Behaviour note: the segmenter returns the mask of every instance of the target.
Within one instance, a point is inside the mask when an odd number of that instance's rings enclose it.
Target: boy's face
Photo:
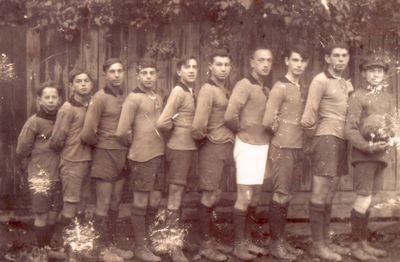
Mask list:
[[[347,49],[345,48],[334,48],[331,53],[330,55],[325,55],[325,60],[329,65],[329,67],[333,70],[337,72],[341,72],[344,71],[348,64],[349,60],[349,54]]]
[[[386,74],[385,70],[382,67],[378,66],[374,66],[368,68],[362,72],[362,75],[370,85],[375,86],[381,85],[384,80],[385,80]]]
[[[272,53],[270,50],[266,49],[258,49],[260,50],[256,50],[254,54],[252,59],[250,61],[250,65],[253,71],[254,72],[259,76],[263,77],[268,76],[272,67],[273,58]]]
[[[181,82],[190,84],[195,82],[197,77],[198,71],[198,65],[196,60],[194,59],[189,59],[186,64],[182,65],[177,71],[177,73],[179,77]]]
[[[83,96],[89,95],[93,87],[92,81],[91,80],[86,73],[81,73],[83,74],[76,75],[73,80],[71,84],[70,84],[72,88],[72,91],[76,94]]]
[[[60,98],[57,89],[53,87],[47,87],[43,89],[42,94],[38,99],[39,99],[39,105],[45,109],[47,111],[56,111],[60,103]]]
[[[118,87],[122,85],[124,74],[124,69],[122,64],[120,63],[114,63],[106,70],[105,74],[105,78],[107,82],[111,85],[115,87]]]
[[[151,67],[147,67],[140,70],[137,75],[138,77],[139,84],[143,87],[148,90],[154,89],[155,84],[157,75],[156,73],[156,69]]]
[[[308,60],[304,60],[301,55],[295,52],[292,52],[289,58],[287,57],[285,57],[285,64],[286,64],[288,68],[288,72],[295,76],[301,76],[304,72],[308,64]]]
[[[209,64],[209,69],[212,76],[213,76],[220,81],[225,81],[229,75],[229,74],[231,70],[231,61],[229,57],[225,57],[217,56],[213,58],[213,62]]]

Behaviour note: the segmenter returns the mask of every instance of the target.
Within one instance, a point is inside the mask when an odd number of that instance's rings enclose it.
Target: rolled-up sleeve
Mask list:
[[[234,88],[231,96],[229,100],[228,106],[225,113],[224,118],[226,124],[231,130],[235,132],[239,131],[240,127],[240,114],[242,110],[248,99],[249,94],[248,91],[249,89],[242,82],[238,82]]]
[[[207,128],[209,116],[212,108],[213,102],[213,95],[211,90],[205,87],[202,87],[199,92],[197,102],[197,106],[195,112],[194,119],[192,125],[192,137],[197,140],[201,140],[201,139],[205,138],[207,132]]]
[[[99,97],[94,96],[91,101],[88,108],[85,118],[84,124],[81,133],[81,140],[85,143],[91,145],[96,145],[98,142],[98,127],[101,120],[102,115],[104,108],[104,101]]]

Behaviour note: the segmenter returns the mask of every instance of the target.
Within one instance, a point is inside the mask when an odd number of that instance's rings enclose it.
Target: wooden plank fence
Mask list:
[[[0,134],[0,149],[1,159],[0,163],[2,191],[8,193],[17,200],[26,198],[26,192],[20,189],[22,178],[16,173],[15,158],[16,138],[26,118],[36,112],[37,108],[34,90],[41,82],[52,79],[65,89],[65,98],[71,94],[68,88],[68,72],[76,66],[88,70],[94,79],[96,88],[104,87],[104,78],[101,68],[104,61],[110,57],[121,57],[127,66],[125,88],[127,92],[136,87],[136,62],[145,54],[147,47],[156,41],[167,39],[175,42],[177,52],[174,58],[158,62],[159,75],[156,88],[165,99],[173,85],[176,59],[184,55],[194,55],[200,59],[198,87],[207,79],[208,56],[211,50],[204,41],[209,33],[210,24],[205,23],[188,23],[163,27],[157,30],[148,30],[114,26],[111,30],[82,28],[80,33],[69,43],[54,29],[37,32],[25,27],[0,27],[0,53],[6,54],[15,65],[15,69],[18,79],[11,83],[5,84],[0,82],[0,119],[1,123]],[[296,170],[298,177],[294,184],[298,192],[289,213],[290,217],[299,218],[308,217],[307,206],[311,184],[311,178],[309,172],[309,161],[306,161],[303,169]],[[279,28],[270,25],[263,40],[276,50],[273,71],[270,77],[271,84],[285,72],[282,53],[288,42],[288,37],[281,34]],[[342,178],[334,207],[334,214],[338,217],[348,217],[351,202],[354,198],[351,170],[349,175]],[[239,45],[233,41],[230,47],[233,58],[233,67],[230,79],[231,85],[248,73],[248,46]],[[370,35],[363,48],[381,48],[391,52],[395,61],[399,61],[398,40],[394,34],[378,32]],[[386,199],[394,197],[400,188],[399,162],[396,151],[392,156],[392,161],[386,170],[382,196]],[[307,84],[311,81],[312,77],[323,69],[323,55],[317,50],[313,50],[313,54],[303,80]],[[235,196],[235,177],[232,169],[227,171],[228,178],[223,186],[224,198],[222,205],[231,206]],[[352,78],[357,89],[361,80],[358,68],[361,49],[354,49],[347,74]],[[398,108],[399,104],[399,73],[395,70],[390,72],[389,82]],[[187,190],[191,192],[186,198],[186,205],[193,206],[198,198],[196,191],[196,175],[192,174],[191,183]],[[387,217],[397,216],[398,211],[393,209],[375,210],[375,215]],[[269,205],[271,184],[268,180],[264,186],[265,196],[262,204]],[[247,44],[260,37],[254,32],[247,41]],[[127,188],[126,201],[130,201],[130,192]]]

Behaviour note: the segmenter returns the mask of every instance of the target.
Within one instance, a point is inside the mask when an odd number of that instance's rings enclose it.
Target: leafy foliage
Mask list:
[[[396,33],[400,37],[400,12],[400,0],[254,0],[107,0],[0,0],[0,25],[9,25],[13,26],[24,24],[39,30],[47,27],[54,26],[63,34],[66,40],[72,40],[75,33],[84,27],[97,27],[108,28],[114,25],[133,26],[137,28],[156,28],[166,24],[188,22],[208,22],[210,26],[210,31],[205,41],[212,46],[228,45],[230,41],[248,37],[255,32],[262,34],[266,24],[278,25],[284,33],[289,33],[296,39],[301,38],[319,45],[332,40],[346,40],[354,44],[359,44],[369,31],[376,30]],[[162,46],[168,46],[167,42]]]

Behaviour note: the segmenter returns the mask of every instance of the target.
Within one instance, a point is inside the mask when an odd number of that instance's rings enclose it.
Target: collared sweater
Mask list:
[[[117,139],[115,134],[118,124],[121,112],[123,100],[122,92],[114,90],[112,87],[106,87],[98,91],[91,99],[85,119],[83,128],[81,132],[81,139],[84,143],[104,149],[110,149],[127,150],[126,146],[121,144]]]
[[[264,145],[269,143],[270,139],[270,135],[262,125],[262,121],[269,92],[269,88],[261,84],[251,75],[237,82],[230,97],[228,106],[224,116],[225,122],[234,132],[237,132],[237,136],[245,143],[256,145]]]
[[[127,97],[123,105],[121,115],[116,134],[119,142],[125,146],[129,146],[128,159],[140,162],[144,162],[156,157],[164,154],[164,141],[160,131],[157,130],[156,126],[156,122],[161,113],[162,107],[162,98],[157,94],[153,97],[151,97],[136,87]]]
[[[91,161],[91,147],[81,142],[80,135],[84,122],[87,109],[87,105],[80,103],[72,96],[69,101],[65,102],[59,110],[57,114],[57,117],[50,141],[50,145],[54,150],[61,151],[60,156],[63,159],[74,162]]]
[[[274,85],[269,95],[263,120],[264,127],[274,133],[271,143],[275,146],[281,148],[303,148],[303,131],[300,125],[300,121],[304,108],[305,101],[304,88],[300,85],[293,83],[285,77],[281,77]]]
[[[350,93],[354,90],[350,81],[342,78],[337,78],[333,76],[327,70],[315,76],[310,85],[307,99],[305,109],[300,122],[301,126],[307,129],[316,128],[315,134],[316,136],[329,135],[335,136],[344,140],[344,127],[348,106],[348,100]]]
[[[351,161],[353,165],[359,162],[381,162],[387,165],[388,157],[388,151],[373,153],[370,152],[370,142],[363,136],[361,131],[364,121],[370,116],[376,114],[384,117],[389,121],[392,119],[394,110],[394,103],[391,94],[387,92],[385,88],[379,91],[375,89],[368,90],[364,86],[363,88],[359,88],[351,95],[349,102],[349,108],[345,128],[345,136],[353,147]]]
[[[210,79],[201,87],[198,96],[195,114],[192,126],[192,135],[194,139],[199,140],[205,138],[214,143],[234,143],[234,133],[225,125],[224,116],[227,106],[228,106],[229,92],[225,87],[220,87]]]
[[[196,150],[197,148],[194,140],[191,135],[191,129],[193,121],[195,109],[195,100],[192,92],[184,83],[178,83],[171,91],[164,109],[157,122],[157,128],[161,131],[170,131],[171,133],[169,140],[167,142],[167,147],[176,150]]]
[[[21,159],[24,158],[28,158],[28,176],[32,177],[43,174],[49,179],[54,182],[59,180],[58,172],[59,158],[59,154],[50,147],[50,142],[49,142],[55,122],[55,115],[48,114],[41,109],[38,113],[30,117],[25,123],[19,135],[16,150],[17,157]]]

